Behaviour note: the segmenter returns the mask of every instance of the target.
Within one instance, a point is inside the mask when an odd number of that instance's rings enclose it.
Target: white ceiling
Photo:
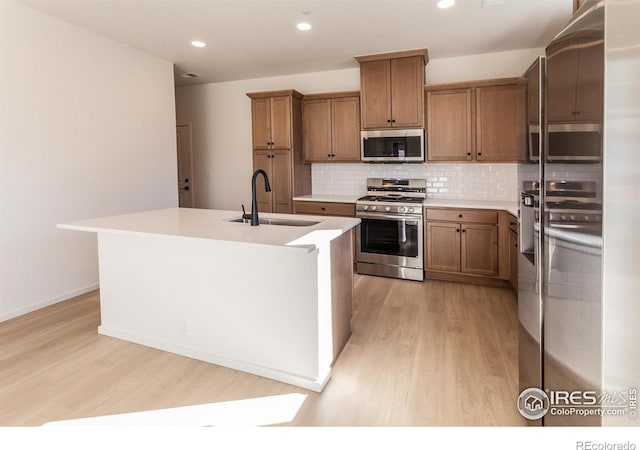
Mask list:
[[[78,25],[175,63],[176,84],[195,84],[358,67],[353,56],[428,47],[430,59],[434,59],[528,48],[544,47],[571,17],[573,0],[459,0],[451,9],[441,10],[435,6],[435,0],[111,0],[19,0],[23,4],[68,22]],[[294,26],[304,18],[314,26],[310,32],[299,32]],[[177,76],[186,72],[197,72],[201,78],[186,80]],[[197,39],[206,42],[207,46],[201,49],[191,47],[190,42]]]

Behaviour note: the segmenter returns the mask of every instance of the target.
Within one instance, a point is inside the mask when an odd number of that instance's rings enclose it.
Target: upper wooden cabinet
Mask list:
[[[293,140],[292,129],[292,123],[293,119],[292,110],[292,102],[295,97],[298,101],[302,99],[302,94],[293,90],[283,91],[256,93],[251,93],[247,94],[252,100],[251,106],[252,112],[252,141],[254,150],[271,149],[291,149]]]
[[[303,144],[305,160],[309,162],[360,161],[360,107],[359,92],[345,92],[337,94],[317,94],[305,96],[303,103]]]
[[[515,79],[503,79],[428,86],[426,87],[427,130],[427,157],[428,161],[515,162],[522,158],[525,150],[525,88]]]
[[[475,129],[473,122],[473,100],[471,88],[433,90],[427,91],[427,152],[428,160],[435,161],[456,161],[471,160],[474,152],[474,138],[473,133]]]
[[[565,41],[549,46],[547,53],[546,65],[547,77],[547,103],[546,112],[549,123],[600,123],[603,119],[603,113],[604,41],[585,38],[576,38],[574,44],[568,47]]]
[[[362,129],[409,128],[420,128],[424,126],[424,98],[425,66],[428,61],[427,49],[355,57],[360,64],[361,84],[361,99]]]
[[[509,85],[478,87],[476,91],[476,160],[481,161],[518,161],[524,145],[524,136],[523,123],[520,119],[524,110],[524,90],[517,84]]]
[[[530,67],[527,71],[525,77],[527,84],[527,124],[540,125],[540,58],[536,58],[535,62]]]
[[[285,213],[293,213],[293,197],[311,194],[311,166],[304,163],[302,152],[302,94],[293,90],[252,93],[246,94],[251,98],[252,106],[253,170],[262,169],[267,173],[273,192],[265,193],[262,185],[258,187],[257,194],[259,211]]]

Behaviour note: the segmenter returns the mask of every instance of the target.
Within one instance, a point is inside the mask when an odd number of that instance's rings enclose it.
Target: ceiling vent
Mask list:
[[[192,78],[196,78],[200,77],[200,75],[196,73],[192,72],[187,72],[189,73],[184,73],[180,75],[180,77],[188,79]]]
[[[504,5],[505,1],[506,0],[482,0],[481,7],[483,8],[497,6]]]

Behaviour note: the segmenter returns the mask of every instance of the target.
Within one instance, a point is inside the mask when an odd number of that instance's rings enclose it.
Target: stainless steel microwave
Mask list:
[[[533,124],[529,125],[528,140],[528,147],[529,161],[535,162],[539,161],[540,155],[540,141],[541,133],[539,125]]]
[[[425,162],[424,139],[424,129],[395,129],[391,130],[361,131],[361,161],[366,162],[391,163],[421,162]]]
[[[566,124],[548,124],[547,131],[548,136],[546,154],[546,160],[550,162],[558,161],[563,162],[597,162],[602,160],[602,148],[603,144],[602,133],[602,125],[597,123],[570,123]]]

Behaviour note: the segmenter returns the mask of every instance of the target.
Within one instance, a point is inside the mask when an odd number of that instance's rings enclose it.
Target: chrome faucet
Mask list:
[[[265,192],[271,192],[271,189],[267,175],[266,171],[259,169],[254,172],[252,179],[252,197],[251,220],[251,226],[258,226],[259,224],[258,210],[256,194],[256,180],[258,175],[261,174],[263,175],[265,183]]]

